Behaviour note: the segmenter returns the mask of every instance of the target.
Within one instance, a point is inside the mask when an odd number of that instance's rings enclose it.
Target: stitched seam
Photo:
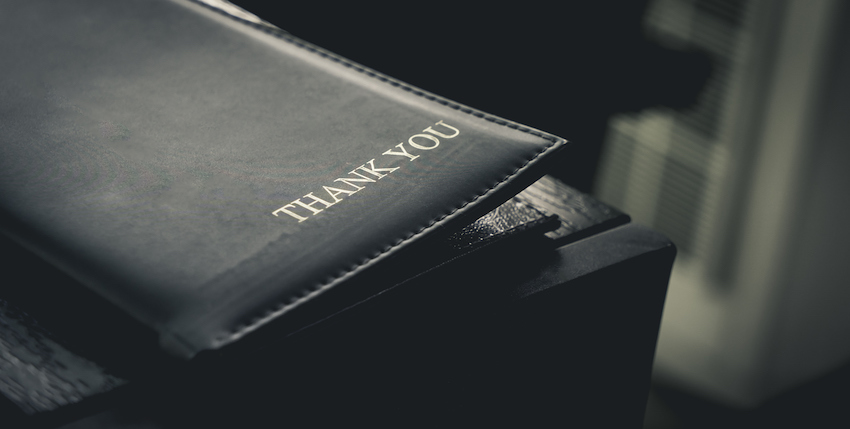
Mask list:
[[[298,298],[294,295],[285,299],[292,302],[279,302],[261,316],[253,318],[248,324],[241,324],[216,337],[217,341],[224,342],[236,339],[297,306],[302,302],[328,288],[338,280],[374,260],[439,224],[444,219],[491,192],[501,184],[508,180],[545,152],[552,148],[557,141],[553,141],[509,174],[483,192],[464,202],[459,206],[444,214],[431,220],[427,225],[421,227],[415,232],[409,232],[405,238],[397,239],[395,244],[389,245],[379,252],[324,282],[303,290]]]
[[[473,116],[550,141],[547,145],[513,171],[484,191],[446,213],[432,220],[415,232],[408,232],[406,237],[397,239],[393,245],[388,245],[382,250],[325,281],[286,298],[283,302],[279,302],[260,316],[252,318],[247,324],[240,324],[216,337],[214,342],[225,343],[235,340],[293,308],[331,286],[339,279],[354,272],[365,265],[436,226],[444,219],[491,192],[501,184],[508,180],[541,155],[563,140],[554,136],[524,127],[509,121],[487,115],[482,112],[457,104],[402,83],[374,71],[350,62],[293,37],[283,30],[254,23],[231,15],[224,11],[196,0],[191,1],[241,23],[278,38],[284,41],[385,83],[409,92],[417,96]]]

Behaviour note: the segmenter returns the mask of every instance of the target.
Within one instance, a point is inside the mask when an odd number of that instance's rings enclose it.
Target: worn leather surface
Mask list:
[[[552,176],[545,176],[518,194],[514,199],[523,204],[533,207],[546,215],[558,217],[561,221],[557,229],[545,234],[550,238],[554,240],[557,245],[564,245],[597,233],[603,230],[630,222],[630,217],[616,209],[605,204],[569,186]]]
[[[555,216],[548,216],[533,206],[514,197],[457,232],[448,236],[445,241],[446,245],[460,251],[476,247],[511,234],[521,233],[523,229],[532,228],[539,223],[551,221],[552,225],[548,229],[558,229],[563,221]]]
[[[478,112],[395,81],[264,26],[253,26],[187,1],[2,1],[0,20],[0,112],[0,209],[5,219],[5,232],[161,334],[163,348],[183,357],[227,345],[399,253],[432,233],[459,227],[495,207],[541,175],[547,157],[565,144],[562,139]],[[354,193],[335,193],[341,201],[302,222],[276,210],[311,193],[320,194],[357,170],[371,166],[396,170],[358,170],[373,180]],[[423,61],[441,61],[437,53],[422,52]]]

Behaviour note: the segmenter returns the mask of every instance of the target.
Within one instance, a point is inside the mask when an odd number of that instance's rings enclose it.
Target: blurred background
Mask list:
[[[465,4],[432,2],[412,5],[306,4],[281,6],[274,2],[235,0],[236,4],[294,35],[401,80],[468,105],[559,135],[577,143],[554,175],[668,235],[679,247],[662,323],[645,428],[752,427],[781,424],[849,427],[850,418],[840,409],[850,398],[850,249],[850,93],[850,4],[841,0],[619,0],[538,4],[534,2]]]

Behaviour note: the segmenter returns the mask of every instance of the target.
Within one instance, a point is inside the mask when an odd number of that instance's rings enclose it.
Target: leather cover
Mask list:
[[[266,26],[236,19],[198,4],[181,1],[2,1],[0,20],[0,116],[0,213],[5,233],[158,333],[163,349],[187,359],[201,351],[221,348],[298,310],[305,324],[356,299],[358,289],[373,293],[365,279],[377,264],[390,271],[396,261],[416,261],[415,249],[432,236],[444,236],[490,211],[542,175],[547,160],[566,143],[562,139],[472,109],[406,85]],[[439,47],[422,54],[422,61],[440,62]]]

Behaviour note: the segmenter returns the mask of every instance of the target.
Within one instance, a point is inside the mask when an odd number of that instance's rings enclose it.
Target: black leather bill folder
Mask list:
[[[336,422],[380,420],[383,425],[400,416],[437,425],[441,411],[422,421],[409,414],[429,409],[463,409],[463,398],[432,384],[452,368],[497,368],[468,360],[512,356],[527,336],[513,333],[511,304],[546,288],[532,283],[546,267],[559,267],[557,247],[629,221],[625,215],[573,192],[553,179],[539,180],[567,145],[566,140],[436,96],[327,52],[270,25],[192,1],[3,1],[0,16],[0,219],[6,276],[0,295],[0,386],[5,412],[21,414],[20,422],[56,424],[62,416],[124,396],[165,397],[187,410],[202,403],[222,410],[240,404],[326,420],[318,404],[330,404]],[[211,381],[231,399],[224,405],[211,398],[189,405],[201,392],[174,394]],[[652,245],[631,256],[664,249],[671,263],[670,243],[653,237]],[[458,371],[475,376],[459,386],[488,386],[481,372]],[[393,392],[411,396],[412,400],[395,403]],[[468,400],[478,408],[497,402]]]

